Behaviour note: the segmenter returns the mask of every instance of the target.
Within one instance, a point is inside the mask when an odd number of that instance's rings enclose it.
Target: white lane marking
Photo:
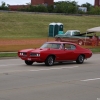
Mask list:
[[[44,71],[54,70],[67,69],[77,68],[79,66],[74,66],[72,67],[66,67],[54,68],[45,68],[41,69],[29,70],[16,70],[8,71],[0,72],[0,74],[5,73],[9,73],[22,72],[31,72]]]
[[[95,79],[90,79],[82,80],[80,80],[85,82],[86,81],[91,81],[100,80],[100,78],[93,78]]]
[[[21,64],[10,64],[4,65],[0,65],[0,67],[5,66],[15,66],[25,64],[23,63]]]
[[[72,67],[66,67],[54,68],[47,68],[35,70],[29,70],[34,72],[35,71],[43,71],[54,70],[65,69],[70,68],[68,69],[77,68],[79,66],[74,66]]]

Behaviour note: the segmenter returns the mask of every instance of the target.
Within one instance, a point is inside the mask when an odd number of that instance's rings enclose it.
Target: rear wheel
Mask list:
[[[76,63],[81,64],[84,62],[84,56],[83,55],[79,55],[76,61]]]
[[[45,65],[48,66],[52,66],[54,63],[54,57],[53,56],[49,56],[49,58],[48,56],[45,62]]]
[[[32,65],[33,63],[33,61],[31,61],[25,60],[25,64],[28,65]]]

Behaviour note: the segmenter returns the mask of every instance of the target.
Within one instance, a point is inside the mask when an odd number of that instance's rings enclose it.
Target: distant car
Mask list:
[[[91,45],[92,43],[92,39],[91,41],[92,36],[86,36],[86,33],[80,33],[80,31],[78,30],[69,30],[64,34],[59,34],[55,36],[55,41],[69,42],[76,43],[79,45],[85,45],[83,44]]]
[[[55,63],[53,62],[58,62],[62,63],[60,62],[72,61],[76,61],[76,63],[81,64],[85,61],[83,60],[89,58],[93,55],[92,54],[91,50],[83,48],[80,46],[74,43],[66,42],[47,42],[43,44],[40,48],[34,49],[29,49],[19,50],[18,52],[18,56],[23,60],[24,60],[27,65],[32,65],[34,61],[35,62],[40,63],[44,62],[46,64],[44,65],[51,66]]]

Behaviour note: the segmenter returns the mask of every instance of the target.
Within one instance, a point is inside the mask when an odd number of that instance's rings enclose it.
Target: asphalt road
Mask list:
[[[56,64],[52,67],[48,67],[43,64],[38,64],[36,63],[31,66],[28,66],[23,63],[25,62],[20,59],[1,59],[0,62],[0,100],[100,100],[100,54],[93,54],[93,55],[90,59],[86,60],[85,60],[84,64],[68,63],[60,64],[62,65]]]

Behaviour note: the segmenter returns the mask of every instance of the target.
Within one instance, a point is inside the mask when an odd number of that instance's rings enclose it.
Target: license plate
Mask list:
[[[28,58],[29,62],[31,59],[32,58]]]

